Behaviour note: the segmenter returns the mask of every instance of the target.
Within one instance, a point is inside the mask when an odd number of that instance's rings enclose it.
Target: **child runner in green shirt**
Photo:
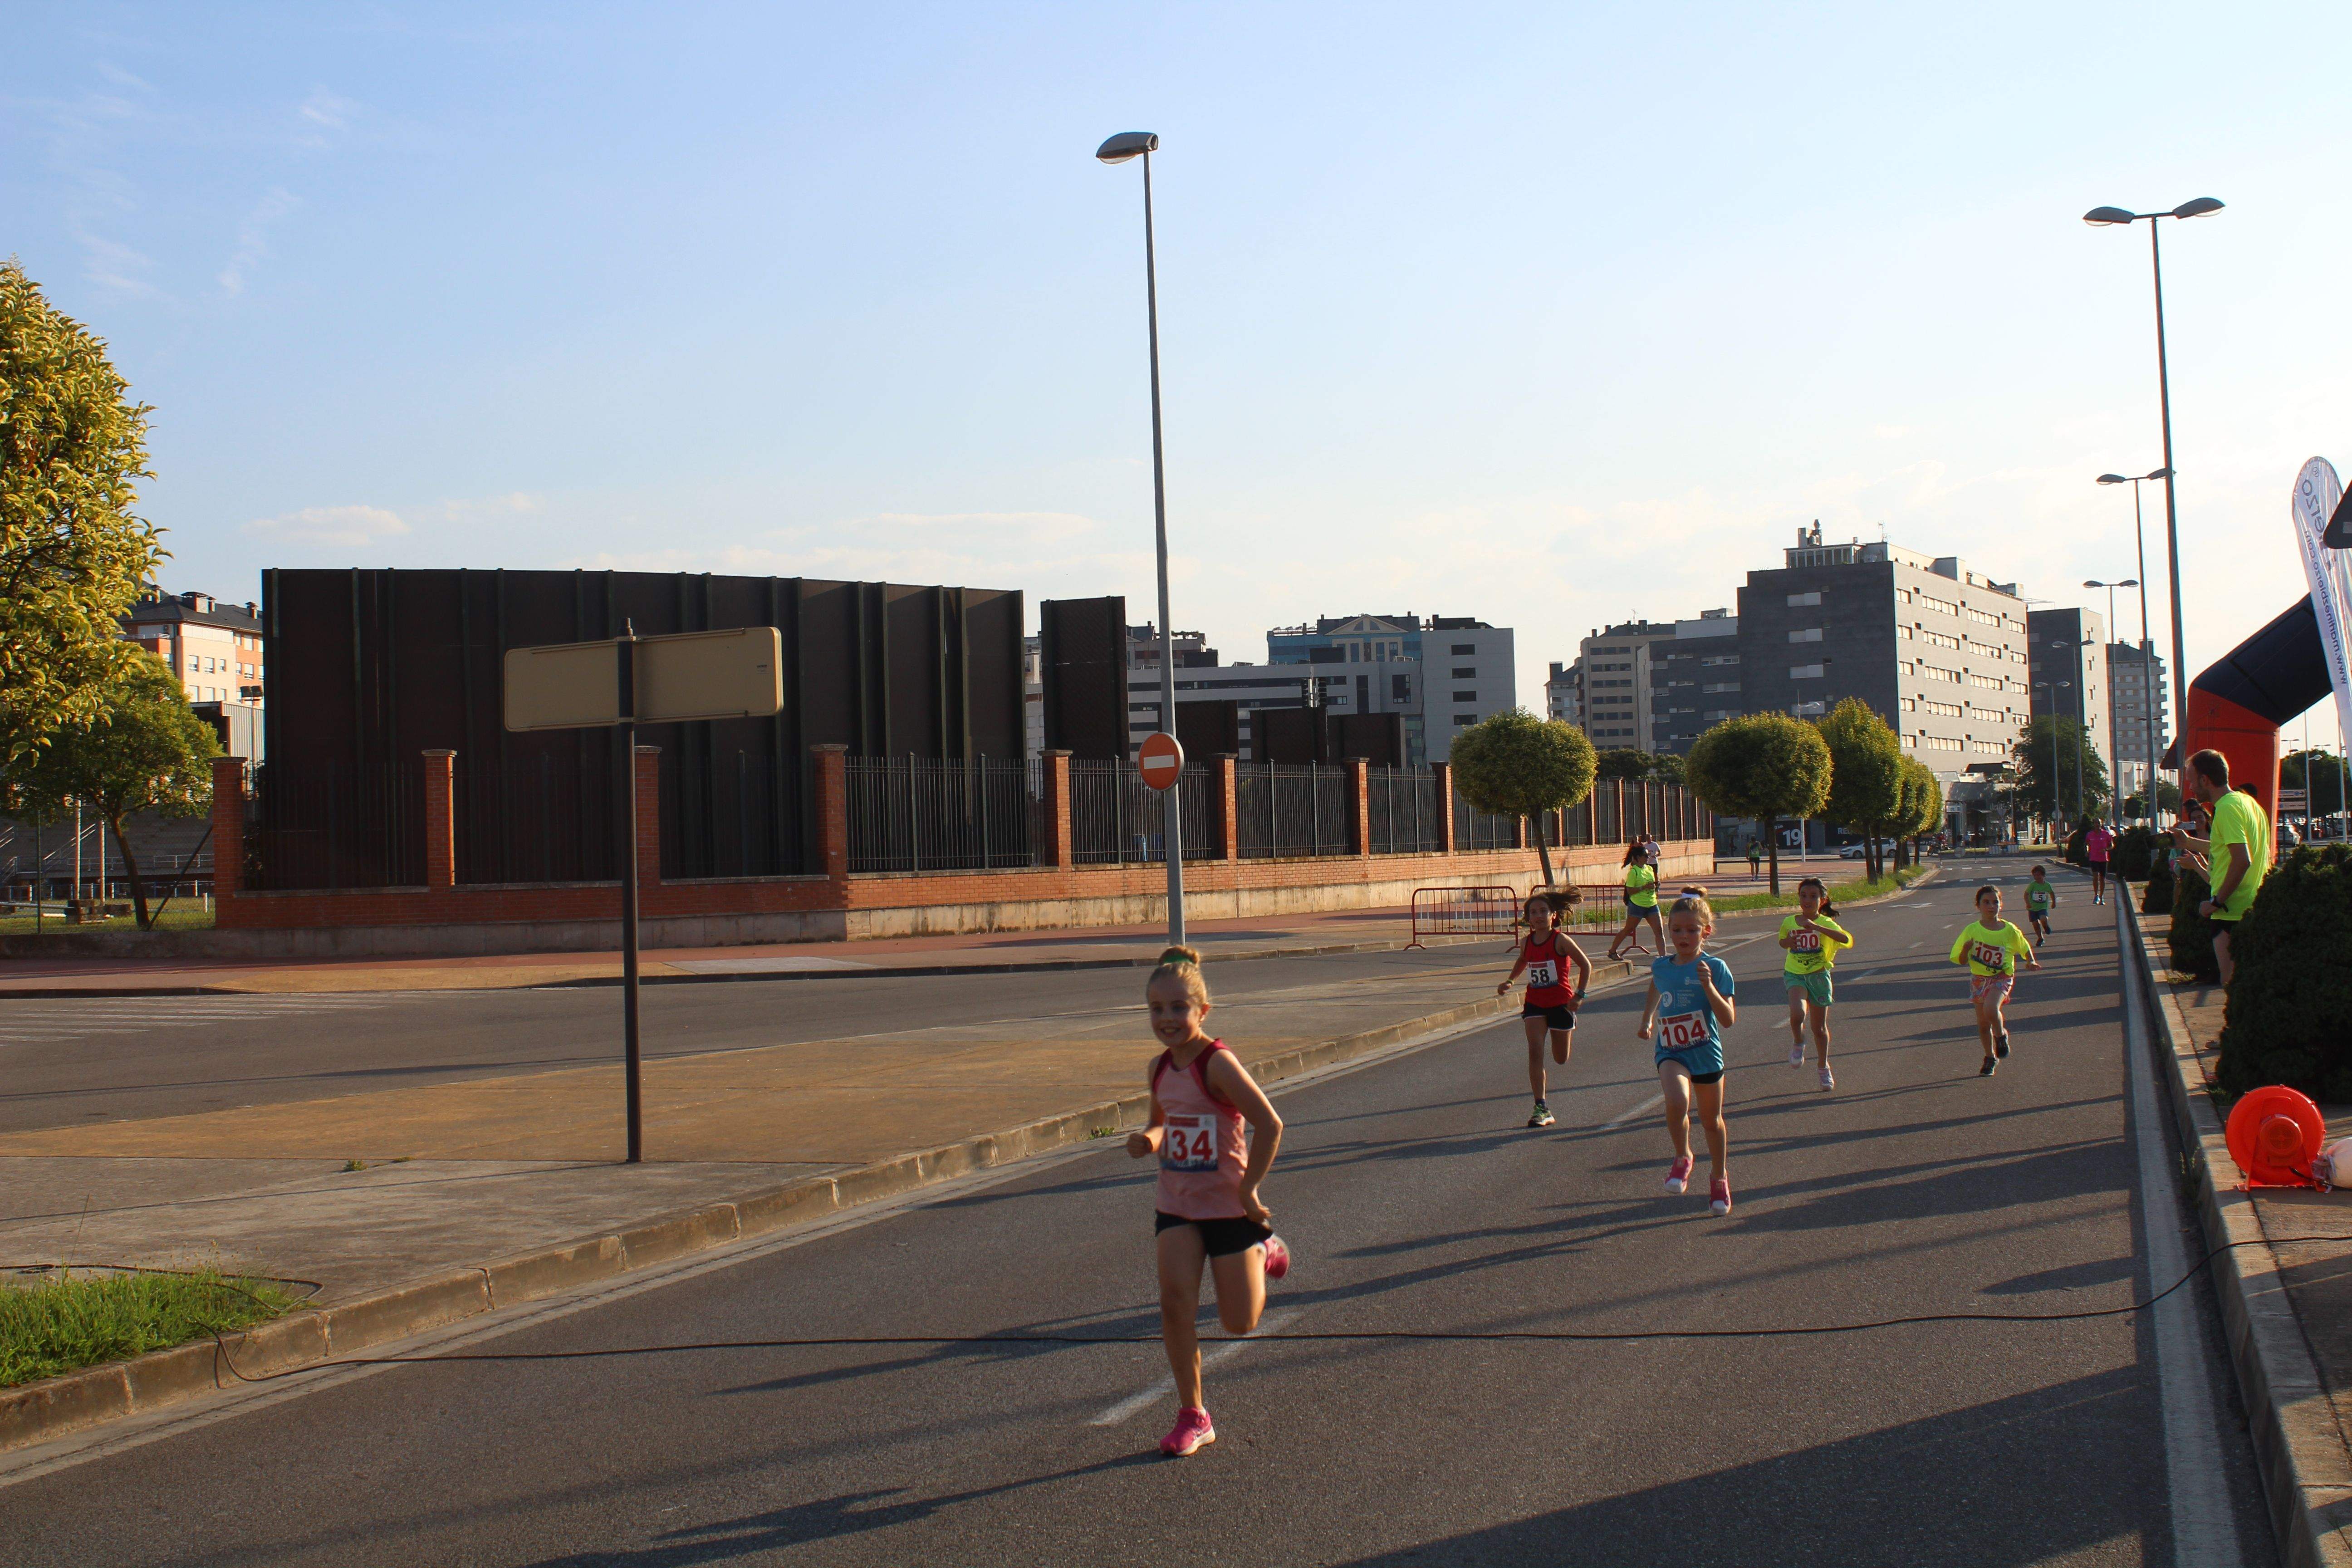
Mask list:
[[[1984,1054],[1979,1076],[1994,1076],[1998,1060],[2010,1055],[2010,1040],[2002,1010],[2011,990],[2020,958],[2031,970],[2040,968],[2032,942],[2014,924],[2001,919],[2001,897],[1996,886],[1980,886],[1976,894],[1977,919],[1959,932],[1948,955],[1952,963],[1968,963],[1971,977],[1970,994]]]
[[[2032,879],[2024,893],[2030,921],[2034,930],[2037,947],[2046,941],[2051,930],[2049,911],[2059,900],[2054,889],[2046,879],[2045,868],[2036,864],[2031,870]]]
[[[1789,1024],[1793,1037],[1788,1064],[1793,1068],[1803,1067],[1805,1035],[1809,1026],[1817,1048],[1819,1085],[1824,1092],[1835,1088],[1830,1059],[1829,1008],[1833,999],[1832,971],[1839,950],[1853,945],[1854,940],[1834,919],[1834,908],[1821,879],[1809,877],[1799,883],[1800,912],[1785,917],[1780,928],[1779,944],[1786,952],[1784,978],[1789,1002]]]

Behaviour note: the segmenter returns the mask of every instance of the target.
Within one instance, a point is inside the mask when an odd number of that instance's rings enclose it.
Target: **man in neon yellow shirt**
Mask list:
[[[2231,933],[2252,905],[2272,863],[2272,826],[2259,803],[2251,795],[2231,789],[2227,759],[2215,750],[2202,750],[2189,756],[2181,774],[2183,793],[2208,805],[2213,817],[2207,838],[2192,836],[2184,825],[2176,824],[2171,832],[2180,848],[2204,861],[2211,895],[2200,905],[2199,914],[2217,923],[2214,948],[2221,982],[2226,990],[2235,973],[2231,948]]]

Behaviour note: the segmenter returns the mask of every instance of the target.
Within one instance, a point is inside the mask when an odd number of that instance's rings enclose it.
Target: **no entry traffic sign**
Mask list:
[[[1165,791],[1177,783],[1182,766],[1183,757],[1181,746],[1174,736],[1163,731],[1151,733],[1139,746],[1137,764],[1140,777],[1147,786],[1155,790]]]

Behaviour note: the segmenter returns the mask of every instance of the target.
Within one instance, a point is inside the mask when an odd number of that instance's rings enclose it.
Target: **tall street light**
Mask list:
[[[2071,689],[2073,682],[2032,682],[2036,689],[2048,689],[2051,694],[2046,710],[2053,722],[2053,763],[2052,779],[2053,806],[2048,819],[2054,837],[2058,815],[2062,805],[2058,736],[2057,690]]]
[[[2107,622],[2109,638],[2112,645],[2115,628],[2114,594],[2116,588],[2140,588],[2139,580],[2136,578],[2111,583],[2087,579],[2083,585],[2088,588],[2105,588],[2107,592],[2110,608]],[[2121,760],[2116,728],[2116,711],[2113,690],[2113,670],[2107,670],[2110,699],[2110,754],[2119,765]],[[2121,790],[2117,788],[2111,790],[2109,821],[2119,827],[2121,824]],[[2145,595],[2142,592],[2143,615],[2145,618]]]
[[[1156,264],[1153,236],[1150,155],[1160,145],[1157,134],[1138,132],[1115,134],[1099,145],[1096,156],[1107,164],[1118,164],[1139,157],[1142,158],[1147,276],[1147,290],[1159,614],[1160,634],[1161,720],[1169,734],[1175,731],[1172,629],[1170,604],[1156,298]],[[1180,768],[1178,778],[1162,793],[1163,846],[1166,859],[1170,942],[1180,945],[1185,942]]]
[[[2154,280],[2163,450],[2162,473],[2165,477],[2176,713],[2186,732],[2185,648],[2181,606],[2172,443],[2169,417],[2168,376],[2161,291],[2160,255],[2158,234],[2160,218],[2188,219],[2222,210],[2224,204],[2212,197],[2199,197],[2164,213],[2140,214],[2112,206],[2095,207],[2083,220],[2095,226],[2126,226],[2143,220],[2150,223],[2151,258]]]
[[[2142,476],[2103,475],[2095,481],[2102,485],[2132,484],[2135,502],[2135,535],[2140,596],[2142,629],[2141,652],[2152,660],[2152,640],[2149,634],[2145,585],[2147,579],[2140,488],[2144,482],[2171,479],[2172,470],[2167,466]],[[2156,777],[2160,757],[2158,718],[2158,706],[2151,667],[2143,669],[2143,680],[2149,771],[2147,787],[2148,794],[2148,818],[2152,828],[2161,824],[2157,800]],[[2176,721],[2185,725],[2185,714],[2176,714]]]

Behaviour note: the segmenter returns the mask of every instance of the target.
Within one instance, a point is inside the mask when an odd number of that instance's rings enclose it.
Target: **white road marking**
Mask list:
[[[1612,1129],[1663,1104],[1665,1096],[1661,1092],[1621,1113],[1603,1124],[1603,1130]]]
[[[2221,1451],[2218,1420],[2204,1372],[2204,1349],[2190,1295],[2179,1291],[2150,1308],[2158,1366],[2175,1563],[2185,1568],[2235,1568],[2242,1561]],[[2174,1218],[2175,1183],[2161,1126],[2152,1053],[2158,1048],[2130,955],[2118,951],[2124,989],[2132,1115],[2147,1244],[2147,1266],[2150,1292],[2168,1287],[2188,1271],[2189,1259]],[[2137,935],[2125,925],[2119,903],[2116,919],[2119,943]]]
[[[1171,1373],[1135,1394],[1118,1402],[1090,1420],[1090,1426],[1104,1426],[1120,1425],[1145,1408],[1173,1394],[1175,1384]],[[1244,1336],[1219,1342],[1202,1349],[1201,1359],[1203,1370],[1229,1360],[1252,1342],[1250,1337]],[[1297,1320],[1303,1313],[1299,1310],[1265,1313],[1261,1319],[1257,1332],[1276,1331]]]

